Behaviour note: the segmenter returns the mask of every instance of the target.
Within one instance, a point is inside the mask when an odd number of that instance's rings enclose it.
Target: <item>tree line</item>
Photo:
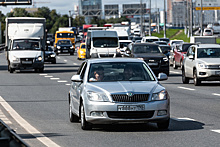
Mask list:
[[[12,12],[10,12],[5,15],[0,11],[0,15],[1,27],[2,32],[4,32],[5,28],[5,18],[8,17],[35,17],[46,18],[46,28],[48,33],[52,33],[53,34],[57,31],[59,27],[68,27],[69,25],[69,17],[67,14],[63,15],[57,13],[55,9],[50,10],[48,7],[39,7],[37,11],[29,13],[25,8],[14,8]],[[91,21],[91,24],[97,24],[98,26],[102,26],[107,23],[119,23],[123,21],[128,21],[130,20],[125,17],[117,18],[111,18],[107,20],[98,18],[99,17],[93,17]],[[79,27],[85,24],[85,17],[81,16],[76,16],[75,18],[71,18],[71,23],[73,27]],[[2,33],[2,39],[4,43],[5,36],[4,38],[4,33]]]

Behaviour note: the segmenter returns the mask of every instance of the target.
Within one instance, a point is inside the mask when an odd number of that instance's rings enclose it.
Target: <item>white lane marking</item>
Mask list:
[[[187,118],[172,118],[173,120],[180,121],[197,121],[195,119]]]
[[[52,80],[59,80],[61,78],[49,78]]]
[[[68,86],[72,84],[64,84]]]
[[[48,77],[52,78],[54,76],[45,76],[43,77]]]
[[[210,130],[217,133],[220,133],[220,130]]]
[[[59,59],[60,59],[60,57],[56,57]]]
[[[73,65],[79,65],[77,63],[73,63]]]
[[[45,76],[49,74],[47,74],[38,74],[41,76]]]
[[[60,146],[51,140],[40,132],[30,124],[17,113],[4,99],[0,96],[0,103],[8,113],[12,116],[14,120],[28,132],[32,135],[42,143],[47,146],[60,147]]]
[[[180,74],[181,72],[170,71],[170,73],[173,73]]]
[[[67,62],[67,60],[64,60],[64,62]]]
[[[220,94],[216,93],[212,93],[212,95],[219,96],[220,96]]]
[[[185,87],[179,87],[177,88],[188,90],[192,91],[196,89],[194,89]]]
[[[62,81],[56,81],[62,83],[69,82],[64,80]]]

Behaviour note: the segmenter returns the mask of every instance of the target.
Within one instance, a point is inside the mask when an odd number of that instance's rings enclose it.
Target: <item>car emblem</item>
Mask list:
[[[131,97],[135,94],[132,93],[127,93],[128,96]]]

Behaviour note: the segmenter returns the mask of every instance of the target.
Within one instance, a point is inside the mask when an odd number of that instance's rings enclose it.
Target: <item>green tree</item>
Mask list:
[[[76,16],[75,19],[72,20],[72,26],[78,27],[83,25],[84,23],[85,25],[85,17],[81,16]]]
[[[12,12],[8,13],[7,12],[7,17],[29,17],[32,15],[28,13],[25,9],[26,8],[14,8]]]

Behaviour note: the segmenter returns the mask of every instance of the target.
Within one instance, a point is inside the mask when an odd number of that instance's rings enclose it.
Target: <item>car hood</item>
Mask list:
[[[136,93],[147,93],[158,92],[164,89],[157,81],[118,81],[116,82],[94,82],[88,83],[86,89],[89,91],[99,92],[103,93],[118,94],[125,94],[129,92]]]
[[[25,50],[22,50],[18,51],[11,51],[10,54],[12,56],[14,56],[18,58],[35,58],[39,56],[44,56],[42,54],[43,52],[39,50],[39,51],[28,50],[24,51]]]
[[[140,53],[138,54],[134,54],[134,57],[139,58],[160,58],[167,57],[162,53]]]
[[[220,63],[219,62],[220,58],[200,58],[196,61],[199,63],[205,63],[207,65],[219,65]]]

